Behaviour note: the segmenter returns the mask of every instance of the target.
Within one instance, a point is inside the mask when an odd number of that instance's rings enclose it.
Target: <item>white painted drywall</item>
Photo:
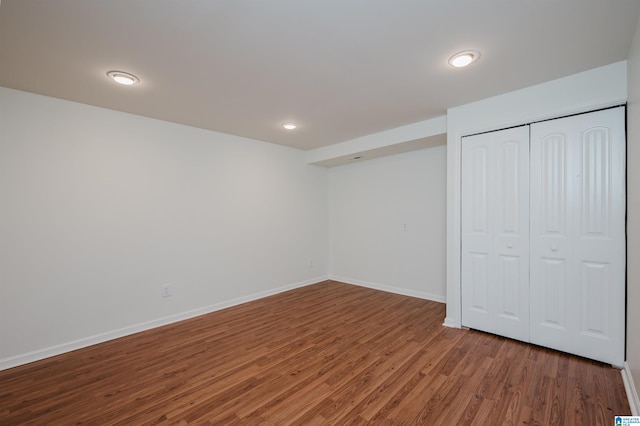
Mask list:
[[[330,164],[338,159],[341,165],[345,163],[353,156],[367,153],[367,158],[376,158],[384,155],[377,155],[378,150],[384,151],[386,155],[395,147],[399,150],[394,153],[400,153],[408,151],[402,147],[414,141],[443,135],[446,131],[446,116],[440,116],[434,118],[368,135],[340,143],[312,150],[307,151],[307,161],[311,164]]]
[[[333,278],[346,282],[444,302],[445,290],[445,258],[446,146],[438,146],[431,148],[331,168],[329,177],[330,221],[330,273]]]
[[[275,292],[324,279],[328,272],[328,169],[307,165],[303,151],[8,89],[0,88],[0,369],[8,367]],[[161,286],[168,283],[172,286],[172,297],[161,298]]]
[[[462,136],[560,116],[618,104],[625,102],[627,97],[627,67],[626,60],[581,73],[473,103],[449,109],[447,116],[447,282],[447,315],[444,324],[454,327],[461,327],[460,290],[460,149]]]
[[[639,20],[628,58],[628,97],[627,120],[627,177],[628,181],[627,188],[627,325],[626,329],[627,335],[626,355],[627,363],[635,384],[635,403],[640,392],[640,319],[640,265],[638,261],[640,257],[640,169],[638,165],[640,161],[640,22]],[[636,405],[636,415],[640,414],[640,406]]]

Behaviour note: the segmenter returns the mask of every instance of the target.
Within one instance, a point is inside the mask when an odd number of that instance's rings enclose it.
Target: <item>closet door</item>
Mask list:
[[[621,366],[624,360],[625,308],[625,131],[623,107],[533,124],[531,128],[531,277],[530,287],[531,307],[531,342],[537,344]]]
[[[524,341],[529,340],[529,194],[528,190],[529,164],[529,133],[528,126],[521,127],[466,137],[462,141],[462,326],[489,332]]]

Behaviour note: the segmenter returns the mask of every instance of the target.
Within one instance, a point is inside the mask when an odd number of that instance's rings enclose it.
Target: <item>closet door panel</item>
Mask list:
[[[476,322],[484,322],[489,315],[488,294],[489,294],[491,241],[492,241],[488,209],[490,205],[489,192],[489,147],[481,143],[469,145],[463,162],[467,172],[463,178],[465,187],[467,187],[469,196],[465,201],[466,207],[463,211],[463,231],[465,235],[465,252],[463,256],[466,267],[462,272],[463,281],[467,283],[469,291],[465,296],[469,314]]]
[[[514,284],[522,282],[522,266],[519,256],[514,256],[500,255],[498,261],[498,272],[497,270],[498,287],[496,295],[497,299],[497,312],[500,317],[512,320],[519,321],[522,317],[521,290],[520,286]]]
[[[489,307],[488,302],[489,296],[488,292],[489,292],[488,284],[489,280],[489,255],[486,253],[478,253],[470,252],[469,254],[471,266],[471,274],[467,275],[467,278],[472,289],[471,299],[468,301],[470,304],[470,311],[474,312],[476,316],[479,315],[485,316],[489,314]]]
[[[551,261],[562,262],[564,266],[562,285],[550,283],[548,275],[532,267],[530,288],[531,296],[531,342],[620,366],[624,361],[625,251],[625,157],[624,109],[617,108],[534,124],[531,128],[531,207],[531,249],[532,263],[549,266]],[[549,303],[557,303],[564,312],[565,324],[561,327],[551,327]],[[552,141],[565,140],[565,153],[559,150],[549,155],[548,144]],[[566,188],[565,205],[557,204],[554,191],[562,191]],[[556,164],[565,164],[558,171],[558,177],[551,171]],[[559,294],[558,302],[550,302],[548,294]],[[553,212],[558,215],[557,223]]]
[[[542,300],[541,308],[543,312],[532,312],[532,318],[540,314],[540,326],[565,331],[567,322],[565,309],[566,303],[568,275],[569,270],[566,259],[541,258],[537,266],[539,269],[535,272],[541,276],[541,285],[539,289],[539,296]]]
[[[548,238],[567,238],[567,195],[569,191],[567,179],[568,175],[567,150],[567,141],[566,135],[558,133],[545,136],[541,142],[540,147],[532,152],[532,163],[538,166],[532,168],[532,178],[539,184],[535,187],[536,191],[530,194],[539,207],[540,221],[540,234]]]
[[[521,340],[528,340],[529,334],[528,269],[528,127],[522,127],[463,138],[462,172],[462,283],[463,325]]]
[[[535,140],[532,127],[530,182],[531,228],[530,234],[531,254],[530,290],[531,308],[531,341],[540,341],[539,334],[545,334],[547,346],[560,344],[567,329],[569,286],[572,279],[571,250],[571,222],[572,206],[567,199],[573,188],[570,178],[572,164],[568,158],[569,136],[560,128],[545,132]]]
[[[610,264],[606,263],[585,262],[581,262],[582,308],[582,316],[581,333],[597,339],[602,339],[606,341],[607,337],[610,333],[609,326],[609,314],[608,297],[609,289],[612,284],[610,281]]]
[[[529,202],[528,185],[529,163],[528,129],[518,129],[518,133],[506,135],[496,139],[500,141],[497,145],[496,155],[495,178],[494,208],[492,215],[494,222],[494,246],[496,273],[496,312],[499,318],[518,323],[528,322],[528,284],[529,278],[528,251],[528,237],[529,229],[528,222]]]

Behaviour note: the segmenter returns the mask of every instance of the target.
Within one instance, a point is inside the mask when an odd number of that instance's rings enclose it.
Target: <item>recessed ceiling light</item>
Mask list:
[[[459,52],[449,58],[449,64],[454,67],[460,68],[461,67],[465,67],[475,61],[480,57],[480,53],[478,51],[470,50]]]
[[[293,130],[297,128],[298,126],[296,123],[292,122],[285,122],[281,124],[281,127],[287,130]]]
[[[123,85],[132,85],[138,83],[139,79],[135,76],[129,73],[124,72],[120,71],[109,71],[106,75],[116,82]]]

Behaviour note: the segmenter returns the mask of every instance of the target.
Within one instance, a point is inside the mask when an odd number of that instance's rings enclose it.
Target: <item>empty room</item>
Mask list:
[[[237,1],[155,0],[0,0],[0,425],[145,425],[149,424],[272,425],[384,424],[389,425],[600,425],[640,423],[640,173],[634,162],[640,159],[640,3],[636,0],[381,0]]]

